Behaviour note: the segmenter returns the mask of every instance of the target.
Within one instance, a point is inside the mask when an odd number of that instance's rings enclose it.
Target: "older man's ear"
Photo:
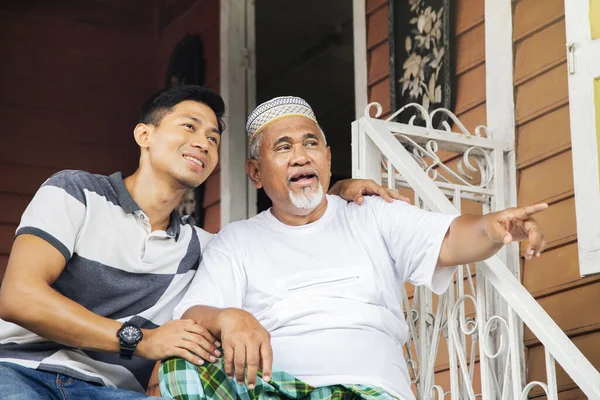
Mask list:
[[[258,189],[262,188],[262,182],[260,176],[259,168],[258,167],[259,165],[257,160],[251,158],[251,159],[246,160],[245,167],[247,174],[252,182],[253,182],[254,186]]]

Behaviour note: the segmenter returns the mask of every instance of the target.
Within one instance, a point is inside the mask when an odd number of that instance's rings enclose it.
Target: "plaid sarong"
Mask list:
[[[235,379],[229,379],[226,375],[222,358],[214,363],[206,363],[202,366],[195,365],[181,358],[173,358],[163,362],[159,369],[159,383],[161,394],[179,400],[320,400],[399,400],[381,389],[362,385],[338,385],[315,388],[303,382],[284,372],[273,372],[270,382],[262,381],[260,372],[254,389],[250,390],[246,385],[238,385]]]

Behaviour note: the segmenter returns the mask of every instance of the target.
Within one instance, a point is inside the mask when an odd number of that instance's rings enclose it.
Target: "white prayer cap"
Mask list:
[[[250,144],[269,124],[284,118],[295,116],[303,116],[309,118],[318,124],[313,111],[309,104],[302,98],[294,96],[283,96],[274,98],[259,105],[250,115],[247,120],[246,127],[246,133]]]

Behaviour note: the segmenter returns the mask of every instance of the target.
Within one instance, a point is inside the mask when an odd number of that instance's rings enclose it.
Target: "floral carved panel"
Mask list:
[[[393,110],[397,110],[409,103],[419,103],[429,112],[441,107],[452,110],[454,106],[454,61],[452,51],[453,20],[451,0],[389,0],[389,24],[391,104]],[[444,117],[440,112],[434,122],[434,127],[439,129]],[[408,122],[399,117],[398,122]]]

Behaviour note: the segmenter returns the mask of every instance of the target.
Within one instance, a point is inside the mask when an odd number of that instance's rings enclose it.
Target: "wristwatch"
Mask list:
[[[129,322],[125,322],[122,326],[117,332],[117,336],[120,342],[120,351],[119,358],[128,360],[132,360],[131,359],[135,351],[137,344],[143,339],[143,334],[140,328],[136,325]]]

